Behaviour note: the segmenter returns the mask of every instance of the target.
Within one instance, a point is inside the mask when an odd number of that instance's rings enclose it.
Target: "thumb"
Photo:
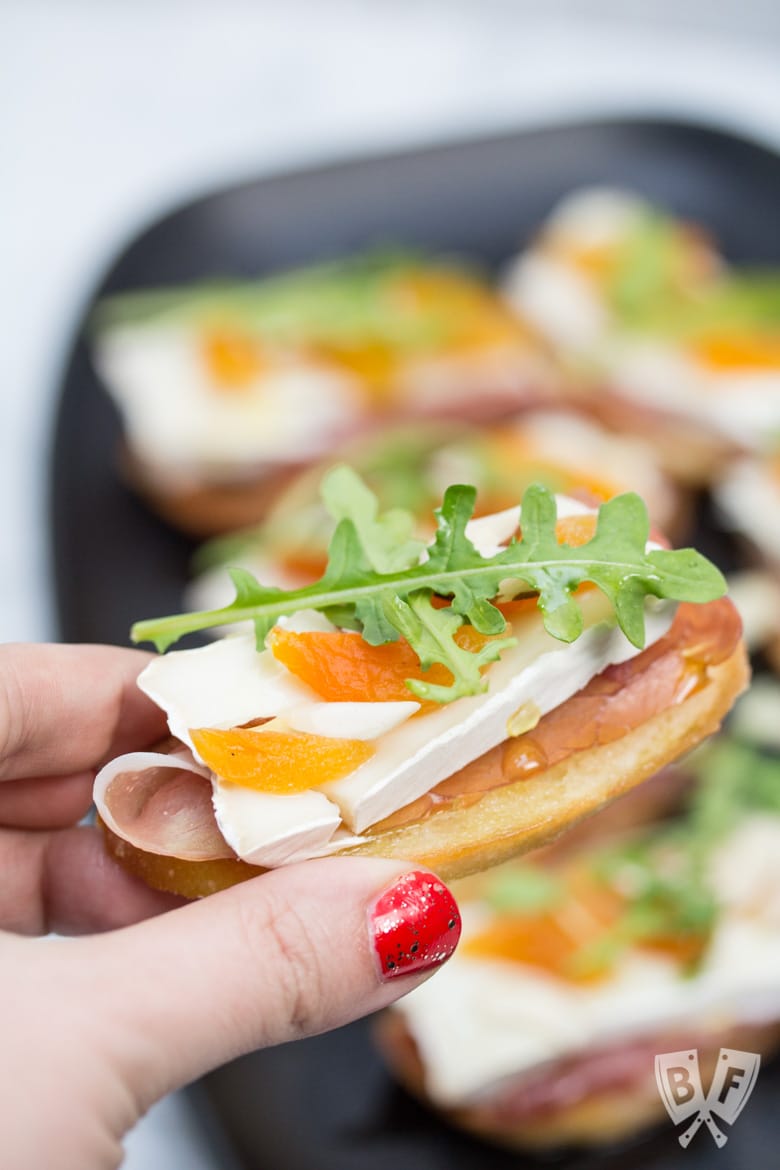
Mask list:
[[[460,935],[460,919],[455,901],[446,886],[429,871],[410,870],[397,862],[371,859],[332,858],[286,867],[146,922],[83,943],[93,949],[90,984],[93,989],[93,1016],[102,1044],[110,1044],[110,1059],[143,1109],[166,1092],[247,1051],[324,1031],[386,1006],[419,983],[452,954]]]

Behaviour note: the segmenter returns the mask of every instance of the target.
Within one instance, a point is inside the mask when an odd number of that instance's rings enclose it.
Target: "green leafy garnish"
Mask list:
[[[233,602],[224,608],[137,622],[130,633],[134,642],[153,641],[161,653],[185,634],[231,623],[253,621],[259,650],[278,618],[307,608],[321,611],[339,627],[358,630],[372,646],[405,638],[418,655],[424,671],[437,663],[449,669],[454,679],[450,687],[409,680],[407,684],[418,697],[443,703],[487,690],[481,670],[515,642],[514,638],[496,638],[506,630],[505,618],[493,602],[500,590],[504,597],[537,595],[546,631],[563,642],[572,642],[583,631],[583,612],[572,594],[585,581],[596,584],[611,601],[619,626],[637,649],[644,645],[644,604],[646,596],[704,603],[724,594],[725,582],[719,571],[694,549],[645,551],[650,527],[645,504],[631,492],[600,506],[594,536],[579,548],[557,543],[555,498],[546,488],[533,484],[523,496],[520,518],[521,536],[492,556],[482,556],[465,533],[475,505],[476,489],[460,484],[447,489],[441,508],[436,510],[437,531],[427,549],[414,537],[415,517],[399,508],[380,515],[376,498],[351,468],[337,467],[327,474],[322,485],[323,500],[336,525],[329,547],[327,568],[319,582],[291,592],[265,586],[244,568],[229,569],[237,593]],[[477,653],[463,649],[454,638],[457,631],[465,623],[491,638]]]
[[[454,272],[463,276],[464,268],[448,265],[446,261],[427,261],[413,251],[398,249],[375,249],[357,255],[248,280],[208,280],[192,285],[115,294],[99,304],[92,324],[98,332],[120,326],[171,324],[205,328],[233,327],[245,330],[271,345],[290,346],[316,344],[348,347],[367,343],[412,350],[444,342],[460,324],[446,306],[432,301],[429,305],[404,294],[406,280],[420,272]]]
[[[685,224],[649,204],[644,204],[617,247],[605,281],[604,293],[616,320],[626,330],[639,334],[662,335],[684,343],[703,337],[729,333],[776,334],[780,317],[780,273],[773,268],[731,270],[716,263],[701,263],[695,236]]]
[[[519,913],[536,914],[565,902],[566,887],[562,879],[552,870],[527,864],[516,864],[509,868],[505,869],[490,877],[482,897],[498,913]]]
[[[764,812],[780,816],[780,758],[758,750],[750,744],[733,737],[721,737],[698,750],[692,760],[700,779],[692,799],[689,818],[690,829],[704,850],[730,832],[739,816],[751,811]]]
[[[668,297],[679,293],[677,274],[680,245],[679,233],[674,222],[667,217],[649,209],[641,215],[633,231],[629,233],[620,250],[615,270],[608,285],[607,294],[616,312],[625,323],[641,323],[646,314]]]
[[[261,524],[207,541],[196,552],[192,566],[196,573],[246,560],[263,553],[272,558],[325,556],[335,523],[322,502],[319,489],[327,464],[321,464],[298,476],[280,496],[271,514]],[[436,454],[456,439],[462,439],[462,431],[457,425],[438,424],[401,425],[373,436],[364,436],[345,455],[369,486],[387,506],[411,511],[417,516],[430,515],[439,493],[434,489],[432,468]]]
[[[699,940],[705,942],[715,924],[718,905],[709,883],[707,869],[709,849],[702,849],[689,821],[683,820],[670,826],[663,826],[628,842],[604,850],[594,861],[594,873],[626,896],[626,905],[613,930],[614,939],[624,947],[658,939]]]
[[[743,269],[736,273],[726,270],[700,274],[686,262],[686,249],[690,247],[677,222],[654,209],[646,208],[620,247],[615,266],[606,286],[606,295],[617,318],[628,329],[642,333],[663,334],[681,341],[693,341],[697,337],[737,331],[776,334],[780,317],[780,276],[775,269]]]

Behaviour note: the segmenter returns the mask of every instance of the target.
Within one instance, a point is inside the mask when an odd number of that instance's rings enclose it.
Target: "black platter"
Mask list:
[[[86,308],[64,375],[52,453],[51,526],[60,636],[65,640],[125,643],[132,620],[179,610],[193,545],[153,516],[121,483],[115,466],[120,424],[96,377],[88,354],[87,323],[94,301],[104,293],[228,274],[251,275],[352,251],[373,244],[399,243],[464,256],[494,269],[523,243],[559,197],[576,186],[595,183],[625,185],[710,228],[732,261],[780,265],[780,157],[758,145],[719,130],[674,122],[635,119],[569,125],[343,163],[226,188],[192,202],[158,220],[124,249]],[[780,1068],[767,1068],[724,1149],[717,1151],[704,1129],[686,1152],[679,1147],[670,1123],[646,1140],[603,1152],[536,1159],[489,1149],[446,1127],[395,1087],[372,1050],[366,1022],[314,1040],[252,1055],[208,1077],[197,1089],[198,1098],[216,1118],[245,1170],[495,1170],[555,1166],[568,1170],[697,1170],[716,1165],[723,1170],[774,1170],[778,1164]],[[702,543],[711,555],[718,549],[718,535],[704,530]]]

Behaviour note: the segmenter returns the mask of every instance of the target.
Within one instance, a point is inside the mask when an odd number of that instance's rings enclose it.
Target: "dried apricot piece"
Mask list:
[[[220,388],[228,391],[243,389],[254,381],[263,368],[263,361],[258,344],[252,336],[238,331],[221,329],[212,331],[204,336],[201,343],[204,360],[213,380]]]
[[[349,774],[374,754],[374,747],[366,741],[315,735],[289,730],[276,730],[235,728],[227,730],[205,728],[191,730],[193,744],[206,765],[223,781],[271,794],[288,795],[299,793]]]
[[[405,679],[418,679],[438,685],[451,685],[452,679],[451,671],[437,663],[426,671],[422,670],[418,656],[405,639],[372,647],[357,634],[342,631],[326,632],[315,631],[299,632],[275,628],[266,643],[276,658],[292,673],[306,683],[324,699],[330,701],[403,701],[412,698]],[[456,632],[456,640],[461,647],[472,652],[481,648],[488,639],[471,626],[466,625]]]
[[[541,968],[562,978],[585,981],[606,974],[608,961],[583,963],[579,960],[590,951],[595,954],[595,948],[616,920],[623,904],[621,899],[605,885],[581,880],[571,884],[561,904],[533,914],[507,913],[496,919],[480,932],[464,942],[461,950],[470,957],[517,962]]]
[[[613,275],[620,258],[620,248],[613,242],[595,245],[589,245],[564,237],[551,243],[550,248],[551,252],[570,264],[583,275],[601,285],[605,284]]]
[[[556,523],[556,535],[559,544],[566,544],[572,547],[579,547],[591,540],[595,533],[597,521],[597,514],[591,512],[562,518]]]
[[[701,337],[692,343],[691,349],[697,360],[712,368],[720,370],[777,370],[780,366],[780,337],[775,336],[747,333],[725,333],[716,335],[709,335]]]

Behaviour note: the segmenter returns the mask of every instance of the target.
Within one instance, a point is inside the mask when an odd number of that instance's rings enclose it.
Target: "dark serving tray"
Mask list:
[[[556,199],[575,186],[599,182],[628,186],[711,229],[733,261],[780,264],[780,156],[724,131],[679,123],[635,119],[562,126],[334,165],[231,187],[192,202],[159,219],[121,253],[87,307],[65,371],[54,439],[51,479],[51,526],[60,636],[65,640],[125,643],[132,620],[178,610],[193,545],[157,519],[120,483],[115,466],[120,424],[91,367],[85,333],[91,306],[104,293],[226,274],[252,274],[335,255],[379,243],[400,243],[462,255],[494,268],[525,242]],[[648,1140],[605,1152],[539,1160],[493,1151],[447,1128],[395,1087],[371,1049],[366,1022],[323,1037],[250,1056],[206,1078],[197,1091],[217,1116],[246,1170],[498,1170],[553,1164],[569,1170],[697,1170],[716,1165],[724,1170],[773,1170],[778,1165],[780,1069],[768,1067],[725,1148],[718,1152],[705,1131],[683,1152],[669,1123]],[[710,526],[700,534],[709,553],[727,550]]]

